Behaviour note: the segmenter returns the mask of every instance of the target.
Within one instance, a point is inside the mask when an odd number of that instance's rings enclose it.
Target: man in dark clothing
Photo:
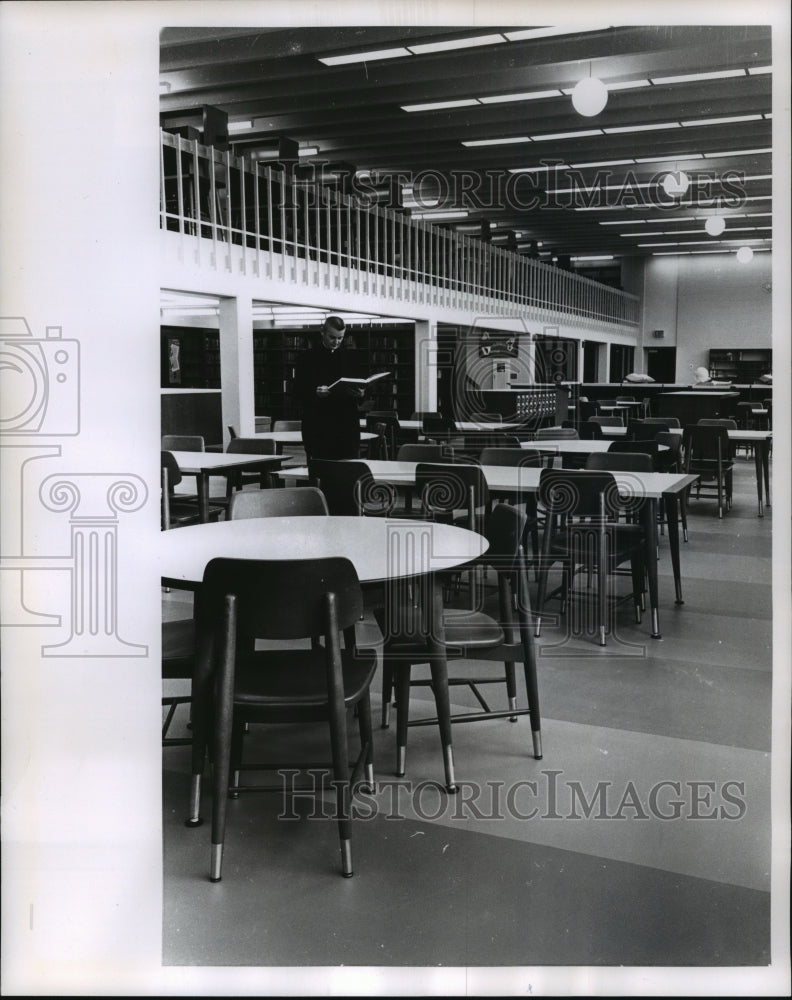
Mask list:
[[[363,387],[344,385],[328,389],[338,378],[359,376],[350,356],[341,347],[345,333],[345,324],[339,316],[328,316],[324,321],[320,342],[302,354],[298,360],[295,375],[295,388],[302,407],[302,436],[307,459],[350,459],[359,457],[360,439],[360,416],[358,405],[364,394]]]

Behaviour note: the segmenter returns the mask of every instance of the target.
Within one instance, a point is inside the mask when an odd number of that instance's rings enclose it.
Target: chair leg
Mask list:
[[[373,748],[372,719],[370,695],[367,690],[358,704],[358,727],[361,746],[366,748],[364,760],[366,791],[370,794],[374,794],[376,790],[373,765]]]
[[[329,722],[334,781],[336,792],[336,805],[343,876],[348,878],[353,876],[351,844],[351,818],[350,813],[351,797],[347,745],[346,716],[343,704],[337,707],[331,704]],[[369,707],[369,730],[370,728],[370,705]]]
[[[382,688],[382,705],[381,728],[386,729],[389,727],[390,709],[393,693],[393,666],[389,663],[383,661]]]
[[[514,662],[505,662],[505,676],[507,695],[509,708],[516,711],[517,707],[517,695],[515,665]],[[517,716],[512,716],[509,721],[515,724],[518,720]]]
[[[406,761],[406,750],[409,714],[410,688],[410,678],[411,666],[405,663],[399,665],[395,672],[395,679],[397,714],[396,748],[397,752],[396,767],[396,777],[403,777],[405,773]]]
[[[234,663],[235,651],[234,634],[235,630],[234,597],[228,597],[225,620],[224,653],[220,665],[216,701],[214,747],[212,823],[210,869],[210,882],[220,882],[222,875],[222,859],[226,819],[233,719]]]

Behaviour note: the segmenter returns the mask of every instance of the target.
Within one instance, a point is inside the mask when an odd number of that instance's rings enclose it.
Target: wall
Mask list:
[[[649,257],[644,264],[642,347],[677,347],[676,381],[687,382],[694,369],[700,365],[708,366],[709,348],[752,346],[767,348],[772,347],[771,302],[770,292],[772,253],[756,253],[749,264],[740,264],[733,254]],[[665,337],[656,340],[652,335],[654,329],[664,329]]]

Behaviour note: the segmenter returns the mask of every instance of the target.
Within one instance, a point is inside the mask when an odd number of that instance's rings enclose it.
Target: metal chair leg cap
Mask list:
[[[189,828],[200,827],[204,822],[202,818],[197,819],[189,819],[185,820],[185,826]]]

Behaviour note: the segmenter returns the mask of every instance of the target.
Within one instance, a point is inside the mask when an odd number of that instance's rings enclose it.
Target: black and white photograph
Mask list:
[[[9,2],[0,4],[3,265],[0,274],[2,771],[2,990],[5,995],[164,996],[372,995],[768,996],[789,994],[791,566],[790,491],[790,13],[783,3],[572,4],[360,2]]]

